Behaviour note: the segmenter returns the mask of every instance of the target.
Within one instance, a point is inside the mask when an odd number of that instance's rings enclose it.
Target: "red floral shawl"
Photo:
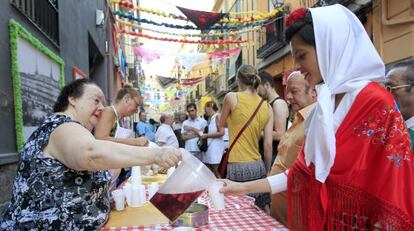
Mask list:
[[[396,110],[393,98],[383,87],[376,83],[370,83],[359,93],[345,118],[336,132],[336,142],[337,150],[334,164],[324,185],[315,179],[313,163],[308,168],[305,163],[303,148],[294,166],[289,170],[288,183],[288,220],[291,230],[357,230],[371,229],[379,225],[385,230],[414,230],[414,163],[409,134],[400,113]]]

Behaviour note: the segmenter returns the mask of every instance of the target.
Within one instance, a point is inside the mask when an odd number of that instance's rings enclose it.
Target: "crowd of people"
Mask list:
[[[124,179],[121,169],[139,165],[157,164],[164,168],[174,166],[182,159],[178,147],[184,148],[208,166],[214,174],[224,182],[222,192],[228,195],[249,194],[255,198],[255,204],[292,230],[414,230],[414,156],[414,59],[398,63],[385,75],[385,66],[357,17],[341,4],[310,9],[300,8],[291,13],[287,19],[285,37],[291,46],[295,69],[286,78],[285,95],[279,95],[275,90],[274,78],[268,73],[260,72],[252,65],[241,65],[236,74],[238,91],[226,93],[221,107],[216,101],[208,101],[200,114],[195,103],[186,104],[186,111],[160,115],[160,125],[147,121],[146,111],[140,111],[135,133],[120,126],[119,119],[135,114],[142,101],[140,92],[126,86],[120,90],[113,105],[104,108],[104,95],[97,85],[86,79],[76,80],[64,87],[54,107],[54,111],[30,137],[24,146],[14,184],[11,203],[0,219],[0,228],[6,230],[29,229],[84,229],[102,227],[106,221],[110,210],[109,191]],[[224,150],[231,146],[228,159],[227,175],[221,176],[218,169]],[[159,147],[148,147],[149,142],[154,142]],[[289,107],[294,116],[289,120]],[[206,141],[206,149],[199,144]]]

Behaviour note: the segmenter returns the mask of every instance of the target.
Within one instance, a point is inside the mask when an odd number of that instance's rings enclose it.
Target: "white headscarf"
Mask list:
[[[345,94],[340,105],[342,113],[334,113],[335,97],[336,94],[354,92],[363,88],[369,81],[383,81],[385,74],[385,68],[383,63],[368,36],[364,28],[356,16],[350,11],[342,5],[337,4],[331,6],[315,8],[310,9],[312,17],[315,37],[315,42],[319,68],[324,82],[316,86],[317,96],[317,104],[306,122],[306,129],[307,133],[305,147],[305,161],[308,166],[313,162],[315,166],[315,175],[317,180],[324,183],[334,162],[336,153],[336,141],[335,134],[338,127],[349,110],[352,105],[354,98],[350,98],[349,94]]]

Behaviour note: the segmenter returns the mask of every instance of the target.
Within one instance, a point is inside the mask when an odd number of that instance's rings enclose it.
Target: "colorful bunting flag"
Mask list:
[[[177,6],[178,9],[191,21],[201,30],[209,30],[211,26],[212,26],[222,19],[223,17],[228,16],[228,14],[211,12],[201,11],[189,9]]]

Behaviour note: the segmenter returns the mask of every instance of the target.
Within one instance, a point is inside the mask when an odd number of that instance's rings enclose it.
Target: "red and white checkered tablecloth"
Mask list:
[[[194,229],[195,231],[204,230],[270,230],[288,230],[288,229],[271,217],[262,211],[258,210],[254,207],[254,198],[247,196],[238,197],[230,196],[225,196],[225,209],[219,211],[215,210],[213,206],[210,205],[210,201],[207,193],[205,193],[198,199],[198,203],[206,204],[209,208],[209,222],[207,225]],[[126,227],[116,227],[104,228],[103,231],[130,231],[153,230],[170,230],[174,228],[169,224],[155,224],[153,225],[134,226]]]
[[[241,230],[245,231],[262,230],[278,230],[287,231],[288,229],[263,212],[252,208],[248,209],[234,210],[223,210],[219,212],[218,211],[209,213],[209,223],[206,225],[199,228],[195,228],[194,231],[215,230]],[[103,229],[105,231],[130,231],[153,230],[170,230],[175,228],[168,224],[156,224],[154,225],[139,226],[125,227],[114,227]]]
[[[254,205],[255,200],[253,197],[247,196],[238,197],[234,196],[226,196],[225,199],[225,210],[233,210],[237,209],[237,210],[241,209],[252,208]],[[214,207],[211,203],[210,196],[209,198],[208,192],[204,192],[197,200],[197,202],[208,206],[210,211],[216,211]]]

